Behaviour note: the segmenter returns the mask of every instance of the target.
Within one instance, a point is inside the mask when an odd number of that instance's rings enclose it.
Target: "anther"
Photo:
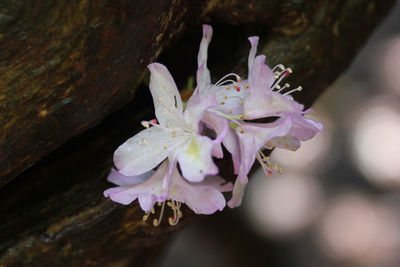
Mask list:
[[[168,149],[168,147],[169,146],[165,145],[163,146],[164,150]]]
[[[224,105],[226,103],[224,102],[220,102],[220,105]]]
[[[145,121],[142,121],[141,123],[143,127],[148,128],[150,127],[149,123]]]

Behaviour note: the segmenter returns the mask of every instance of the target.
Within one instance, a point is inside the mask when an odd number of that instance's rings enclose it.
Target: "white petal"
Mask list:
[[[155,127],[151,127],[148,129],[143,130],[128,140],[120,146],[118,148],[114,153],[114,163],[120,173],[126,176],[132,176],[142,174],[153,169],[155,167],[168,156],[170,150],[181,141],[178,137],[174,138],[171,137],[171,132]]]
[[[147,66],[151,73],[150,78],[150,82],[149,87],[152,95],[155,108],[155,113],[158,120],[161,125],[168,126],[175,126],[180,123],[183,109],[182,102],[179,92],[173,79],[167,68],[163,65],[158,63],[153,63]]]
[[[213,175],[218,172],[218,168],[214,163],[211,155],[212,151],[213,143],[211,139],[207,137],[199,135],[192,135],[192,137],[188,143],[178,152],[177,157],[183,176],[188,180],[192,182],[199,182],[203,180],[206,175]]]

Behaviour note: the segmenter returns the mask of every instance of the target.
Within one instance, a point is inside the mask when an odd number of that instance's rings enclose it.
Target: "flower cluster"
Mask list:
[[[227,74],[213,85],[207,65],[207,52],[213,33],[211,25],[203,25],[203,34],[198,55],[197,86],[192,96],[184,106],[172,76],[164,65],[155,62],[148,66],[151,74],[149,87],[153,98],[156,119],[141,122],[145,129],[123,143],[114,153],[114,162],[117,169],[111,171],[108,180],[119,186],[105,190],[104,195],[119,203],[126,205],[137,199],[144,213],[144,221],[155,212],[155,204],[161,208],[159,218],[152,219],[155,227],[161,223],[166,203],[172,211],[168,221],[171,226],[177,224],[182,214],[180,207],[183,202],[197,214],[211,214],[225,208],[226,202],[222,192],[232,192],[232,197],[227,204],[231,209],[240,205],[248,180],[247,176],[256,159],[261,165],[266,174],[281,173],[281,168],[271,162],[263,151],[275,148],[295,150],[300,146],[300,142],[312,138],[322,127],[321,123],[305,117],[311,110],[304,111],[304,107],[292,98],[291,93],[302,90],[301,86],[290,91],[288,83],[281,85],[283,79],[293,71],[280,64],[271,69],[265,63],[265,55],[256,56],[258,41],[258,37],[249,37],[251,47],[248,59],[248,76],[246,80],[233,73]],[[237,180],[234,185],[217,176],[218,170],[212,158],[223,158],[222,144],[231,155]],[[270,122],[258,123],[259,119]]]

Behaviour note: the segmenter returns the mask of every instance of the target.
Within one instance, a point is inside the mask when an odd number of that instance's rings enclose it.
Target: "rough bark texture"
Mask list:
[[[147,64],[157,59],[169,44],[173,44],[159,60],[165,62],[180,84],[184,84],[187,74],[194,72],[196,52],[201,35],[200,22],[215,24],[215,34],[211,48],[211,70],[218,74],[234,68],[245,74],[248,48],[246,37],[250,35],[261,35],[260,53],[268,54],[268,64],[282,63],[293,68],[294,72],[290,80],[294,87],[300,84],[306,89],[297,98],[308,105],[345,69],[373,29],[390,8],[394,1],[367,0],[339,1],[322,0],[318,1],[295,0],[281,1],[240,0],[234,1],[100,1],[0,1],[0,184],[1,188],[0,201],[0,263],[6,266],[99,265],[122,260],[127,257],[129,262],[140,266],[151,265],[152,255],[168,236],[191,220],[191,212],[186,210],[183,222],[177,227],[170,227],[164,224],[157,228],[141,220],[142,214],[137,205],[123,206],[114,204],[102,197],[102,191],[111,185],[104,180],[112,164],[112,153],[115,148],[138,130],[140,120],[152,118],[152,101],[145,85],[137,90]],[[102,123],[76,138],[72,139],[133,99],[130,104],[107,118]],[[27,168],[69,139],[67,143],[21,174]],[[180,35],[180,40],[172,43]]]

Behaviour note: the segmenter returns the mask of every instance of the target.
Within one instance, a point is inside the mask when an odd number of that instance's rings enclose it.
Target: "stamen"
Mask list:
[[[283,93],[284,96],[292,93],[296,91],[301,91],[302,89],[302,87],[300,86],[290,91],[285,93],[284,95]]]
[[[276,81],[275,82],[273,86],[272,85],[272,89],[280,89],[278,88],[277,87],[282,80],[291,73],[292,73],[292,70],[290,68],[286,68],[279,72],[275,72],[275,76],[274,77]]]
[[[153,222],[153,226],[158,227],[160,224],[163,216],[165,205],[165,200],[162,204],[160,214],[159,219],[154,219]]]
[[[287,83],[285,83],[283,87],[279,88],[275,88],[280,90],[277,91],[278,93],[285,89],[290,87],[291,86]]]
[[[277,65],[272,68],[273,73],[274,71],[275,73],[275,70],[279,68],[279,69],[284,70],[285,69],[284,65],[280,64]]]

